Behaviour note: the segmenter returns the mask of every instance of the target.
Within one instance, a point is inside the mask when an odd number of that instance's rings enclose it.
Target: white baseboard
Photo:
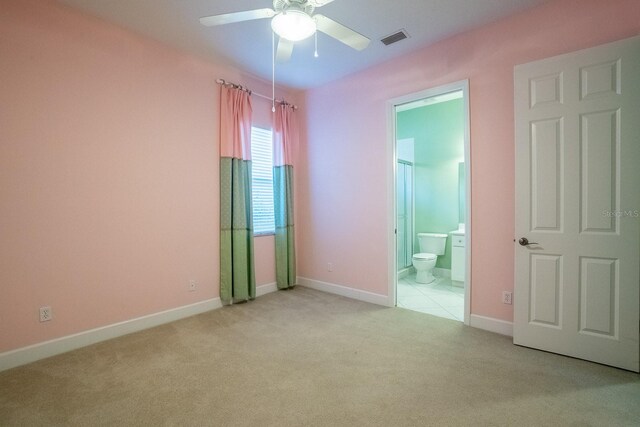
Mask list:
[[[211,299],[176,308],[85,331],[5,352],[0,354],[0,372],[15,367],[97,343],[185,318],[223,307],[219,298]],[[277,290],[276,283],[256,286],[256,296],[261,296]]]
[[[412,274],[415,274],[415,269],[412,267],[408,267],[403,269],[398,272],[398,279],[400,279],[408,276]]]
[[[434,268],[433,272],[436,277],[451,278],[451,270],[449,269],[438,268]],[[416,270],[412,267],[408,267],[398,272],[398,279],[403,278],[411,274],[416,275]]]
[[[451,278],[451,271],[450,269],[438,268],[434,268],[434,275],[437,277],[447,278]]]
[[[276,282],[272,282],[272,283],[261,285],[256,287],[256,297],[259,297],[269,293],[275,292],[278,290]]]
[[[376,294],[365,291],[334,284],[310,279],[298,276],[297,279],[297,283],[301,286],[350,298],[370,303],[384,306],[388,306],[389,302],[388,296],[384,295]]]
[[[470,318],[469,326],[473,327],[508,336],[513,336],[513,323],[508,321],[472,314],[471,313]]]
[[[453,287],[464,288],[465,286],[465,282],[463,281],[451,280],[451,283]]]

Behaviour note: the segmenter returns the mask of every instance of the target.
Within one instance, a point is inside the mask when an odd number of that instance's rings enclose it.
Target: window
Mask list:
[[[275,233],[274,205],[273,194],[273,175],[272,134],[271,130],[254,127],[252,127],[251,142],[252,170],[252,191],[253,211],[254,233],[256,235]]]

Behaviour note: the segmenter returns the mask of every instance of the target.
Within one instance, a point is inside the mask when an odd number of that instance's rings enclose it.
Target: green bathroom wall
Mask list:
[[[464,161],[464,121],[463,98],[444,102],[397,113],[397,139],[414,138],[415,142],[414,179],[414,222],[415,226],[414,245],[414,252],[420,250],[416,233],[427,232],[448,233],[458,228],[459,210],[459,190],[458,186],[459,170],[459,163]],[[448,234],[445,256],[438,257],[436,268],[451,269],[451,238]]]

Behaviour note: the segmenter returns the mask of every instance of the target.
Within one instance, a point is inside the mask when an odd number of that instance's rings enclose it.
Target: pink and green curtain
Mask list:
[[[220,106],[220,298],[225,305],[255,299],[255,290],[254,245],[253,236],[251,176],[251,130],[252,108],[249,93],[241,89],[221,85]]]
[[[277,288],[283,289],[293,288],[296,283],[296,266],[293,203],[293,148],[297,143],[297,128],[295,112],[290,105],[283,103],[278,106],[275,113],[274,146],[274,177],[275,246],[276,274]]]

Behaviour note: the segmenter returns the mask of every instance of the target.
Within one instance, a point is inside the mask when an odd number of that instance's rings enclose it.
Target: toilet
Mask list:
[[[432,283],[435,279],[433,273],[436,263],[438,255],[444,255],[446,246],[447,234],[433,233],[418,233],[418,238],[420,249],[420,253],[413,254],[412,263],[417,273],[416,278],[416,282],[425,284]]]

